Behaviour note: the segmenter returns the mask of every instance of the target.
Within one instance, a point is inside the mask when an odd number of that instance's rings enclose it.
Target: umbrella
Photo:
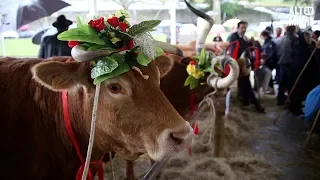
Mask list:
[[[212,28],[211,29],[210,34],[214,34],[213,35],[225,33],[226,31],[223,25],[219,24],[214,24]]]
[[[57,32],[56,28],[52,27],[45,27],[47,28],[43,28],[37,31],[36,32],[33,36],[32,39],[32,43],[35,44],[40,45],[42,38],[43,37],[49,35],[53,35],[57,33]]]
[[[5,1],[1,6],[1,20],[0,33],[9,30],[15,30],[19,28],[24,25],[28,24],[34,21],[44,17],[49,16],[55,12],[66,7],[71,5],[61,0],[40,0],[34,1],[30,0],[26,2],[24,1],[15,1],[5,0]]]
[[[32,43],[38,45],[42,44],[41,43],[41,41],[45,36],[49,36],[54,35],[58,32],[56,28],[52,26],[48,26],[50,27],[41,28],[40,30],[36,31],[32,38]],[[69,29],[76,28],[76,24],[73,24],[69,26]]]
[[[229,27],[232,28],[233,27],[237,27],[237,24],[242,20],[238,19],[230,19],[226,21],[223,23],[224,28],[225,27]]]

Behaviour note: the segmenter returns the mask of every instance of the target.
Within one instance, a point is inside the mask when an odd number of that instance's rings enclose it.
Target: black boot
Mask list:
[[[265,108],[259,104],[258,104],[254,106],[256,107],[256,110],[260,113],[265,113]]]

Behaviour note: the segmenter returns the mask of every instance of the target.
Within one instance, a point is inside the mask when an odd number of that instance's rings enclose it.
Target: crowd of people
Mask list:
[[[287,26],[282,36],[282,28],[276,28],[275,33],[273,33],[273,27],[268,27],[260,33],[262,42],[261,44],[253,38],[249,39],[245,36],[245,34],[248,23],[244,21],[238,22],[237,31],[231,34],[229,41],[231,45],[230,52],[233,58],[238,59],[243,52],[247,50],[246,57],[251,60],[252,67],[255,73],[255,82],[262,85],[263,92],[267,94],[274,94],[276,85],[278,85],[277,94],[277,105],[281,106],[285,104],[285,102],[289,102],[289,111],[298,116],[303,114],[303,104],[309,92],[320,84],[320,55],[318,49],[319,46],[318,39],[320,35],[320,31],[313,31],[308,28],[302,31],[298,26]],[[250,87],[249,75],[244,77],[240,77],[238,81],[239,96],[244,106],[253,103],[259,112],[264,112],[264,108],[260,104],[255,95],[254,91],[260,91],[260,86],[255,86],[255,88]],[[288,100],[286,101],[289,93],[292,89],[298,77],[299,79]],[[274,69],[277,72],[275,78],[272,77],[271,73]],[[253,50],[248,50],[252,46],[256,48]],[[304,69],[304,70],[299,78],[300,72]],[[239,46],[235,43],[233,42],[239,42]],[[259,65],[255,66],[258,60]]]
[[[243,52],[250,61],[255,74],[255,88],[253,89],[250,82],[250,75],[239,77],[238,82],[238,97],[246,107],[252,103],[256,108],[258,112],[264,112],[265,108],[261,105],[254,92],[259,91],[261,86],[265,94],[274,94],[276,85],[278,85],[277,96],[277,105],[284,105],[287,97],[300,73],[306,64],[310,57],[312,57],[308,64],[290,97],[290,102],[289,109],[293,114],[298,115],[303,114],[302,107],[302,103],[306,98],[310,91],[320,84],[320,51],[313,52],[317,47],[317,42],[320,35],[320,31],[316,31],[312,32],[310,28],[303,31],[298,27],[294,26],[287,26],[283,34],[281,28],[277,28],[273,34],[273,27],[268,27],[260,33],[262,43],[252,38],[248,39],[245,35],[248,24],[246,21],[240,21],[237,26],[237,30],[228,37],[230,44],[230,55],[235,59],[239,59]],[[57,37],[59,33],[66,31],[72,22],[61,15],[57,19],[52,25],[57,28],[58,33],[52,36],[45,36],[42,40],[39,56],[41,58],[46,58],[54,56],[71,56],[71,50],[67,42],[58,40]],[[221,43],[222,39],[219,34],[212,41]],[[274,69],[277,75],[273,79],[271,73]],[[254,49],[250,47],[255,47]]]

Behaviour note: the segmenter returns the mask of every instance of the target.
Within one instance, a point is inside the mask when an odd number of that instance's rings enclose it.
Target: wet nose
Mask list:
[[[191,145],[193,137],[194,137],[194,132],[192,128],[188,122],[184,122],[186,123],[180,126],[181,127],[176,128],[169,133],[169,141],[171,141],[172,145],[177,146],[187,146]]]

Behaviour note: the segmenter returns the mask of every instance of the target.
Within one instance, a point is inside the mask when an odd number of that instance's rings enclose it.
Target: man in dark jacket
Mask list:
[[[303,115],[302,107],[302,103],[306,98],[308,93],[320,83],[317,80],[318,74],[319,72],[317,66],[319,65],[315,56],[313,56],[310,61],[300,78],[297,84],[290,97],[290,102],[289,109],[293,114],[298,115]],[[291,74],[291,78],[295,81],[311,56],[312,52],[316,47],[316,43],[311,40],[312,33],[308,31],[304,31],[299,37],[299,43],[296,49],[295,48],[296,55],[293,59],[291,66],[292,73]]]
[[[261,36],[264,41],[262,48],[263,64],[265,66],[271,71],[277,68],[278,63],[277,52],[276,54],[277,50],[276,44],[275,42],[268,31],[265,30],[261,32]],[[269,84],[269,91],[265,93],[274,93],[274,88],[273,90],[274,82],[274,81],[271,77]]]
[[[289,92],[293,84],[292,80],[293,81],[290,77],[290,67],[293,60],[293,58],[296,54],[294,49],[298,49],[297,48],[299,41],[298,37],[295,32],[297,27],[293,26],[288,26],[287,29],[286,33],[280,40],[277,47],[279,71],[279,87],[277,99],[277,105],[283,105],[285,101],[285,89],[289,90],[287,91]]]
[[[40,58],[48,58],[54,56],[71,56],[71,49],[68,45],[68,42],[66,41],[61,41],[57,39],[57,36],[61,33],[67,30],[68,30],[68,28],[72,23],[72,21],[66,19],[64,15],[60,15],[57,19],[57,21],[52,24],[56,29],[57,27],[58,33],[56,34],[51,36],[47,36],[43,38],[40,46],[40,50],[38,56]]]
[[[232,33],[229,40],[230,44],[231,44],[230,51],[231,54],[234,59],[239,59],[242,53],[245,51],[246,57],[250,59],[248,48],[249,40],[245,37],[245,33],[247,28],[248,23],[244,21],[240,21],[238,24],[237,28],[237,32]],[[249,105],[251,103],[250,102],[255,105],[256,109],[260,112],[264,112],[264,108],[261,106],[259,102],[255,96],[249,79],[250,75],[248,75],[243,77],[239,77],[238,82],[238,90],[240,95],[242,99],[242,103],[245,105]]]

